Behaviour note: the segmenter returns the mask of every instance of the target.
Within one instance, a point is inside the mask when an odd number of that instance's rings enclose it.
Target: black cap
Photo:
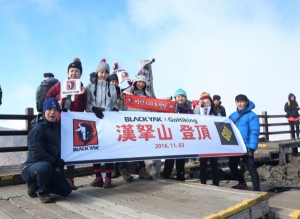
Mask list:
[[[222,98],[218,95],[214,95],[213,97],[213,101],[216,100],[220,100]]]
[[[109,81],[115,80],[119,82],[117,74],[114,73],[109,76]]]
[[[69,64],[68,68],[68,72],[70,68],[75,68],[79,69],[81,74],[82,74],[82,67],[81,63],[80,58],[75,57],[73,62]]]
[[[53,77],[54,79],[54,74],[49,72],[47,73],[45,73],[43,74],[45,78],[49,77]]]

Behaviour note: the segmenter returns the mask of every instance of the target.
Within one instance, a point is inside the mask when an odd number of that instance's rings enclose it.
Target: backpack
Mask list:
[[[54,78],[50,80],[49,81],[45,80],[42,81],[40,86],[37,88],[36,95],[36,106],[37,112],[42,112],[43,110],[43,103],[47,94],[48,90],[50,90],[50,88],[58,82],[58,80]]]

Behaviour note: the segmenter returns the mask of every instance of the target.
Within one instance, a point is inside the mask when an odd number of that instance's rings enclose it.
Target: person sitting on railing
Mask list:
[[[64,176],[59,172],[55,171],[57,167],[60,167],[64,165],[64,161],[60,157],[61,150],[60,131],[60,122],[57,122],[58,113],[60,112],[60,107],[56,98],[49,98],[43,102],[43,119],[39,120],[28,135],[28,155],[27,159],[23,165],[21,174],[22,178],[27,184],[27,194],[32,198],[37,197],[38,194],[42,203],[48,203],[52,201],[48,193],[53,193],[62,196],[68,196],[72,190],[68,182],[66,181]]]
[[[286,117],[288,120],[291,130],[292,139],[295,140],[295,125],[296,127],[296,131],[297,139],[300,139],[299,136],[299,112],[298,112],[300,108],[296,100],[296,98],[294,94],[290,93],[288,96],[288,101],[285,105],[284,109],[286,113]]]
[[[260,191],[260,180],[258,172],[257,172],[254,160],[254,153],[257,149],[258,145],[258,140],[260,128],[259,119],[257,115],[251,110],[255,108],[255,104],[247,98],[247,96],[241,94],[236,96],[235,101],[237,109],[235,112],[231,114],[229,118],[231,119],[236,126],[240,132],[247,149],[247,151],[245,155],[241,157],[239,156],[235,156],[229,157],[229,167],[231,171],[234,176],[238,181],[237,185],[230,187],[236,189],[246,189],[248,188],[244,178],[238,169],[238,165],[240,161],[240,158],[242,158],[250,174],[254,192],[255,191]]]

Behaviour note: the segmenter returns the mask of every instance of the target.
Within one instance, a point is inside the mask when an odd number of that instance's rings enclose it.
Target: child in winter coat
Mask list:
[[[83,112],[85,108],[87,100],[87,93],[85,92],[85,88],[84,88],[82,83],[81,86],[82,93],[77,95],[71,95],[61,96],[60,88],[61,84],[60,82],[54,85],[47,93],[46,97],[44,98],[47,99],[53,97],[57,99],[59,103],[62,108],[65,108],[71,111],[79,112]],[[73,62],[69,64],[68,69],[68,78],[71,79],[80,79],[82,75],[82,67],[81,62],[79,58],[75,58]],[[78,188],[74,185],[74,165],[69,165],[71,166],[67,166],[67,180],[74,191]]]
[[[132,86],[131,86],[122,92],[125,94],[130,95],[135,95],[147,97],[145,89],[146,89],[146,82],[147,84],[146,78],[143,71],[140,71],[134,80]],[[138,161],[139,171],[139,177],[140,179],[151,180],[154,178],[146,172],[145,163],[144,161]],[[128,169],[127,162],[124,162],[120,163],[121,174],[124,180],[128,182],[132,181],[130,174],[128,173]],[[142,109],[128,108],[128,111],[147,111]]]
[[[201,184],[206,184],[207,178],[207,159],[210,159],[210,164],[212,171],[212,177],[213,185],[218,186],[219,186],[218,164],[218,158],[216,157],[211,157],[209,158],[200,158],[200,180]],[[217,116],[218,114],[212,99],[209,93],[204,92],[200,95],[200,99],[197,105],[194,110],[194,114],[209,115]],[[221,116],[220,113],[219,116]]]
[[[163,177],[169,179],[174,165],[174,161],[176,160],[176,169],[177,175],[176,180],[183,181],[185,181],[184,172],[185,163],[185,159],[166,159],[165,162],[163,173]],[[175,113],[192,114],[193,114],[193,112],[191,108],[191,104],[188,100],[187,102],[187,96],[185,91],[181,89],[179,89],[175,92],[174,96],[176,103],[176,109]]]
[[[290,93],[288,97],[288,101],[285,105],[284,109],[286,113],[286,117],[287,117],[291,130],[292,138],[294,141],[297,135],[297,139],[299,139],[299,112],[298,112],[300,108],[296,100],[296,98],[294,94]],[[296,125],[296,135],[295,137],[295,127]]]
[[[101,119],[103,118],[103,111],[118,111],[117,100],[117,93],[115,87],[109,83],[109,78],[110,68],[105,59],[102,59],[100,63],[99,63],[97,67],[96,72],[97,77],[94,83],[90,83],[86,88],[87,95],[87,99],[86,112],[94,112],[97,117]],[[112,188],[111,179],[112,169],[113,163],[105,163],[105,168],[106,174],[105,181],[103,184],[103,179],[101,173],[101,164],[94,164],[94,172],[96,173],[96,177],[94,181],[89,185],[102,187],[107,188]]]

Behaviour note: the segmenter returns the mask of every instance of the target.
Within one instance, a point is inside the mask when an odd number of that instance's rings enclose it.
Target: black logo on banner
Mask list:
[[[237,140],[230,123],[216,122],[215,121],[215,125],[218,131],[218,132],[221,142],[222,145],[238,145],[238,144]]]
[[[81,146],[94,145],[98,145],[98,139],[96,125],[94,121],[77,120],[73,120],[73,129],[74,135],[73,133],[74,141],[74,146]]]

